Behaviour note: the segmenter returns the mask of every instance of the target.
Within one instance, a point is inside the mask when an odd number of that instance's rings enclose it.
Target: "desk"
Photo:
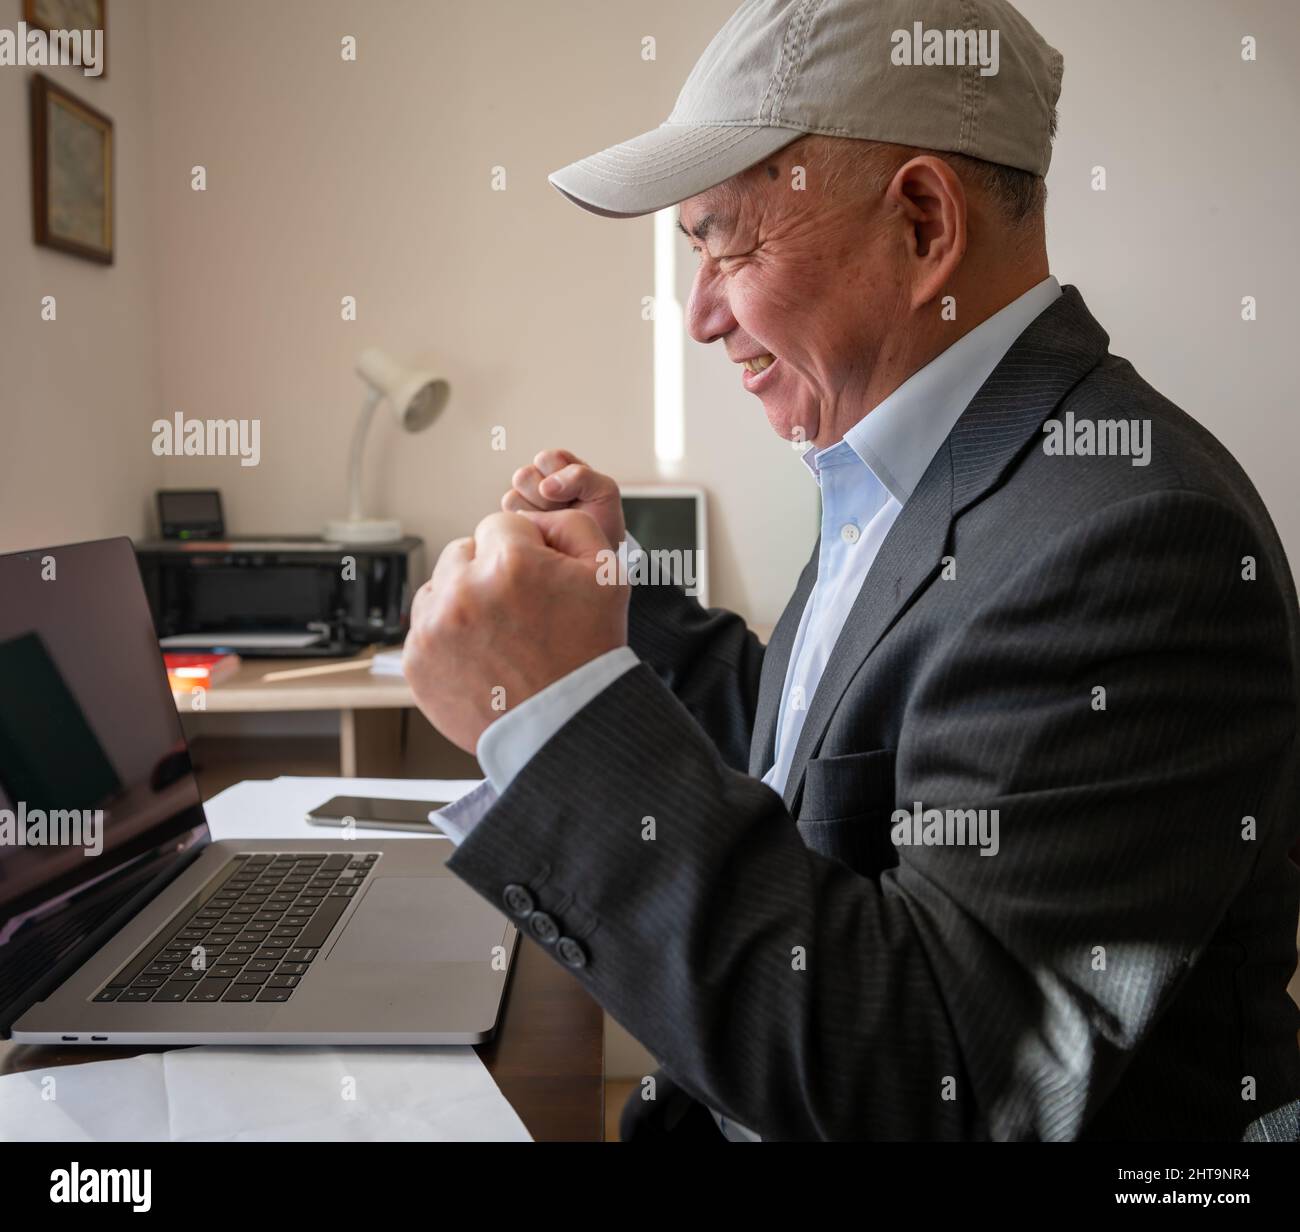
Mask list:
[[[416,704],[405,678],[372,674],[367,667],[376,650],[372,648],[346,659],[244,659],[236,673],[207,690],[201,711],[193,709],[191,693],[177,690],[173,696],[181,713],[247,713],[339,711],[339,760],[341,777],[388,776],[400,774],[405,712]],[[770,640],[771,626],[752,625],[762,641]]]
[[[402,713],[416,704],[405,678],[371,674],[368,665],[375,651],[367,650],[349,659],[275,659],[253,658],[243,660],[236,673],[206,690],[201,710],[194,707],[194,698],[188,691],[175,691],[174,698],[181,713],[224,713],[338,711],[340,715],[340,774],[349,779],[361,774],[384,775],[396,773],[402,745]]]
[[[536,1141],[602,1141],[604,1133],[604,1054],[602,1010],[571,974],[529,940],[521,936],[495,1037],[475,1050]],[[205,804],[214,838],[271,837],[254,803],[279,795],[285,820],[275,837],[323,836],[301,820],[304,800],[325,799],[331,792],[331,780],[282,779],[267,783],[242,783]],[[0,1074],[131,1056],[160,1049],[39,1046],[0,1041]],[[413,780],[362,780],[360,794],[413,798],[439,798],[435,784]],[[410,836],[410,841],[444,841]]]

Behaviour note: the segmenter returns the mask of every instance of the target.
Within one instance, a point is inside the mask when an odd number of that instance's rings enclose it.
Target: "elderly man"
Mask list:
[[[1297,696],[1300,620],[1288,562],[1257,494],[1227,451],[1117,357],[1077,291],[1049,277],[1042,209],[1062,60],[1005,0],[749,0],[706,49],[665,126],[554,174],[565,195],[597,214],[629,217],[674,204],[699,260],[687,317],[693,339],[721,344],[780,436],[812,443],[804,458],[822,491],[822,533],[769,645],[671,586],[601,586],[599,560],[625,536],[616,483],[558,449],[519,470],[499,512],[447,548],[415,604],[405,666],[424,714],[484,765],[486,784],[444,814],[457,874],[509,913],[653,1053],[663,1070],[628,1102],[624,1135],[678,1139],[1240,1138],[1296,1135],[1298,1012],[1284,990],[1296,962]]]

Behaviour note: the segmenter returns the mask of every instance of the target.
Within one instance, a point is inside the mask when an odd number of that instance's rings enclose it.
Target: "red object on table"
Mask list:
[[[232,653],[183,653],[165,652],[163,656],[170,684],[173,689],[208,688],[237,671],[240,664],[239,656]]]

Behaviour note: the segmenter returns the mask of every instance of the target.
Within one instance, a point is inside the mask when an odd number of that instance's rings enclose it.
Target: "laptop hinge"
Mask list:
[[[191,865],[208,846],[205,824],[190,833],[201,832],[201,841],[190,841],[178,849],[172,842],[166,852],[145,853],[139,860],[86,890],[87,900],[79,905],[75,897],[45,920],[32,923],[30,939],[20,930],[0,952],[0,968],[8,961],[22,963],[22,956],[7,957],[5,952],[9,947],[37,941],[41,929],[65,917],[66,913],[88,908],[118,881],[125,882],[125,896],[112,908],[107,916],[34,982],[26,985],[15,1000],[0,1006],[0,1038],[8,1039],[13,1025],[31,1006],[42,1000],[90,959],[98,950]]]

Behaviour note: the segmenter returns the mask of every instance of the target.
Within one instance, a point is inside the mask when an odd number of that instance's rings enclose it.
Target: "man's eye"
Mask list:
[[[714,264],[725,267],[728,262],[736,262],[742,260],[750,254],[746,253],[721,254],[716,256],[708,253],[706,249],[696,245],[691,245],[691,251],[696,255],[698,263],[707,255]]]

